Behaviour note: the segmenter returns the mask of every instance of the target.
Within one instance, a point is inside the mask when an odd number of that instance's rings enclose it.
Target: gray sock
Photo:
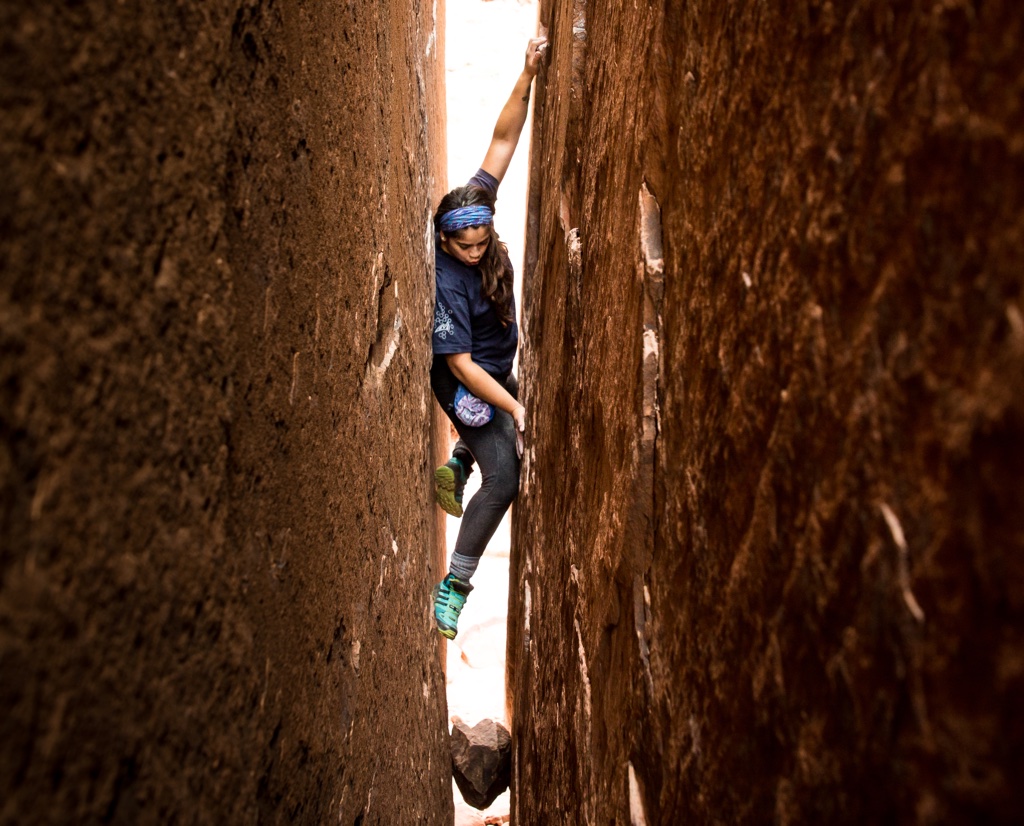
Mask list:
[[[468,583],[476,570],[480,561],[479,557],[466,556],[458,553],[453,553],[450,561],[449,572],[463,583]]]

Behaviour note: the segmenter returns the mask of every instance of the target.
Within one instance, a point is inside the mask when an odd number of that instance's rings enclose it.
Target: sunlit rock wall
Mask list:
[[[515,511],[510,659],[515,752],[514,817],[522,824],[950,823],[1018,822],[1024,814],[1018,789],[1024,770],[1024,494],[1024,307],[1020,255],[1024,238],[1024,19],[1011,4],[903,3],[592,3],[543,0],[541,18],[551,33],[550,60],[537,84],[521,370],[529,423],[522,492]]]
[[[0,697],[0,823],[445,823],[452,817],[444,690],[426,593],[440,573],[431,560],[436,538],[430,487],[429,323],[432,300],[429,216],[445,180],[441,43],[443,4],[414,0],[371,4],[30,2],[16,0],[0,9],[0,429]]]

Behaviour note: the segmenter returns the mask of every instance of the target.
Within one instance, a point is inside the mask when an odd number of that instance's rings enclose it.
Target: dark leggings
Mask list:
[[[454,552],[467,557],[480,557],[518,492],[520,471],[520,460],[517,454],[514,420],[510,414],[497,408],[491,421],[480,427],[465,426],[454,414],[454,400],[458,384],[443,358],[437,358],[431,368],[431,386],[437,400],[460,436],[460,445],[457,450],[463,445],[470,451],[481,472],[481,487],[465,507]],[[511,373],[504,381],[497,379],[514,398],[518,398],[518,382]]]

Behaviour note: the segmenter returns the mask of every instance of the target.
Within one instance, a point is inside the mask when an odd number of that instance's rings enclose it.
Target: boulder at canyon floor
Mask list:
[[[453,772],[456,783],[466,802],[479,809],[485,809],[503,792],[509,787],[511,772],[511,741],[510,734],[505,727],[491,719],[484,719],[471,727],[457,718],[453,722],[451,741]]]

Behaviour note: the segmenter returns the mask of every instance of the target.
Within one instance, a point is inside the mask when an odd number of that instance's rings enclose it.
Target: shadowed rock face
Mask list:
[[[550,61],[537,85],[521,370],[530,424],[522,493],[516,508],[509,648],[514,726],[513,814],[517,823],[969,823],[1019,820],[1024,722],[1016,707],[1024,685],[1024,485],[1024,331],[1019,254],[1024,228],[1021,16],[1009,6],[809,3],[778,12],[771,4],[598,4],[545,0],[540,16],[552,34]]]
[[[429,487],[428,341],[432,293],[429,216],[445,177],[437,4],[406,0],[387,5],[200,2],[146,5],[89,0],[77,4],[11,2],[0,11],[0,350],[0,693],[0,822],[249,823],[450,823],[452,806],[443,685],[426,594],[440,571],[430,562],[436,534]]]

